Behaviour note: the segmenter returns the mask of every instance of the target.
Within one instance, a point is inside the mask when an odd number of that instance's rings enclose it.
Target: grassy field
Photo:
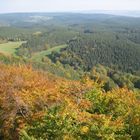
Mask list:
[[[17,47],[18,49],[22,43],[25,43],[22,41],[19,42],[9,42],[1,44],[0,45],[0,53],[2,53],[6,55],[11,55],[16,56]],[[66,47],[65,43],[64,45],[62,45],[56,46],[47,50],[35,53],[32,57],[32,60],[37,61],[39,61],[40,62],[44,56],[51,54],[53,50],[54,51],[59,52],[60,50],[61,49]]]
[[[32,56],[32,60],[38,61],[42,61],[41,60],[43,57],[52,53],[52,51],[59,52],[60,50],[61,49],[67,47],[67,45],[65,44],[63,45],[56,46],[47,50],[36,53]]]
[[[20,47],[19,46],[23,43],[25,42],[21,41],[18,41],[20,42],[9,42],[1,44],[0,45],[0,53],[2,53],[6,55],[12,55],[16,56],[16,49]]]

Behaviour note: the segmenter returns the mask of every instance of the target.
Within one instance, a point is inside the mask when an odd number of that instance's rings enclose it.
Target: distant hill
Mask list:
[[[134,15],[134,17],[138,17],[140,15],[139,12],[124,12],[124,13],[120,11],[89,11],[91,12],[71,13],[18,13],[4,14],[0,14],[0,25],[3,26],[10,26],[23,27],[42,26],[50,25],[55,24],[57,23],[58,25],[63,24],[63,25],[68,24],[79,24],[87,22],[91,23],[92,22],[104,22],[104,21],[109,19],[110,21],[110,22],[117,18],[121,20],[122,18],[118,16],[129,16]],[[130,22],[128,21],[133,19],[129,17],[128,17],[126,17],[124,18],[127,23]],[[135,21],[140,22],[139,19],[135,19]]]
[[[96,14],[94,13],[99,14],[106,14],[115,15],[122,16],[135,17],[140,17],[140,11],[134,11],[120,10],[90,10],[88,11],[79,11],[82,13],[87,13]]]

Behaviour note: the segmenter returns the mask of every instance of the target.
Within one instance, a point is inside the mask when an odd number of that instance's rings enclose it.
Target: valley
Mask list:
[[[0,139],[3,140],[140,140],[140,17],[123,16],[97,13],[41,13],[35,13],[18,13],[0,14],[0,103]]]

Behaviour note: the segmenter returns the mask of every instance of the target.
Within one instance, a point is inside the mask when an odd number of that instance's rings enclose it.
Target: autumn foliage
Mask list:
[[[140,139],[140,94],[134,92],[127,89],[122,89],[118,88],[108,92],[105,92],[101,87],[101,85],[96,82],[91,81],[86,77],[79,81],[74,81],[66,80],[62,78],[56,77],[48,73],[38,72],[40,71],[35,71],[29,66],[25,66],[21,65],[17,66],[7,66],[0,63],[0,139],[9,140],[19,140],[17,139],[26,140],[72,140],[127,140],[131,139],[136,140]]]

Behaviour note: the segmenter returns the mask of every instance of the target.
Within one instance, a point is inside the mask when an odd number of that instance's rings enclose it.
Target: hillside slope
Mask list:
[[[57,53],[49,56],[55,62],[59,60],[62,64],[69,64],[75,68],[76,69],[81,68],[87,71],[91,70],[92,68],[98,64],[100,64],[123,71],[128,72],[132,72],[139,71],[140,67],[140,58],[139,60],[140,52],[140,45],[132,42],[126,39],[122,38],[121,37],[111,33],[99,33],[101,34],[87,35],[83,35],[74,39],[70,40],[68,43],[68,47],[61,50],[61,53]]]
[[[126,89],[115,89],[109,92],[104,92],[96,82],[92,82],[86,77],[81,81],[71,81],[56,77],[50,74],[35,71],[29,66],[25,66],[21,65],[17,66],[7,66],[3,64],[0,64],[0,109],[0,138],[6,140],[14,140],[19,139],[23,140],[28,139],[34,139],[36,140],[41,139],[45,140],[46,139],[60,140],[67,139],[77,139],[75,140],[84,139],[121,139],[135,139],[135,140],[140,138],[140,107],[139,94],[135,93]]]

